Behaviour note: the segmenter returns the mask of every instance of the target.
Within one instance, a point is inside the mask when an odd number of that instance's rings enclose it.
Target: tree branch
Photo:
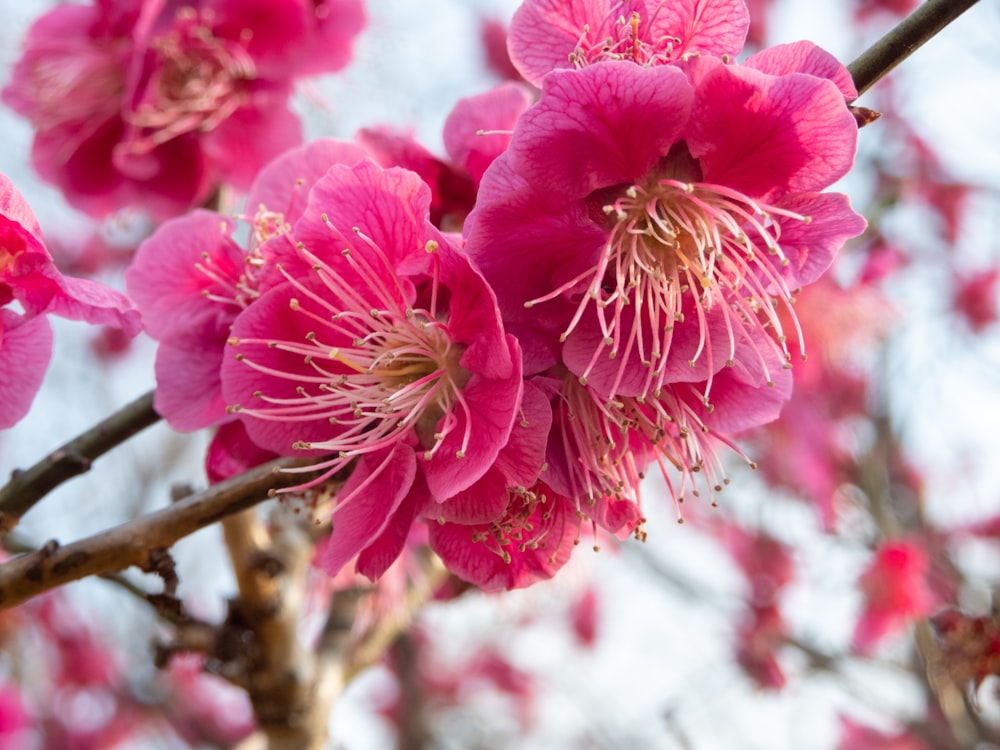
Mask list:
[[[915,51],[963,13],[978,2],[978,0],[928,0],[847,66],[860,96]]]
[[[9,482],[0,489],[0,537],[15,527],[23,515],[48,493],[62,483],[89,470],[94,460],[147,427],[159,421],[160,417],[153,409],[153,392],[150,391],[111,415],[93,427],[62,446],[27,470],[14,470]]]
[[[60,585],[89,576],[124,570],[134,565],[148,572],[156,572],[159,553],[187,535],[267,499],[271,490],[301,484],[301,474],[282,473],[280,469],[308,465],[312,461],[286,458],[274,461],[227,480],[186,498],[168,507],[63,547],[53,540],[38,551],[15,558],[0,566],[0,609],[12,607],[33,596]]]

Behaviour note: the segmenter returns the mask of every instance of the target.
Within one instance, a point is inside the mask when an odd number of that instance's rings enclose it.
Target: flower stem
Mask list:
[[[7,484],[0,489],[0,538],[15,527],[23,515],[54,488],[71,478],[89,471],[93,461],[160,419],[153,407],[153,392],[150,391],[119,410],[53,452],[27,470],[15,470]]]
[[[847,66],[860,96],[915,51],[963,13],[978,2],[978,0],[928,0]]]

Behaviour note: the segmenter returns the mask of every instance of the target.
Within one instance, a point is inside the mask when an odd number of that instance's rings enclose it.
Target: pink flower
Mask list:
[[[787,626],[778,606],[772,605],[754,605],[750,607],[749,614],[739,628],[737,635],[736,660],[750,678],[763,689],[781,690],[786,683],[787,679],[777,657],[778,651],[783,644],[787,635]]]
[[[330,574],[386,534],[389,548],[402,547],[391,519],[411,519],[431,501],[441,504],[477,483],[493,468],[517,420],[522,390],[520,355],[515,339],[504,334],[492,292],[468,261],[428,221],[430,192],[414,173],[398,169],[383,170],[366,160],[351,168],[336,165],[314,184],[303,215],[275,245],[274,267],[283,279],[236,316],[222,373],[223,394],[257,445],[283,455],[324,456],[310,470],[322,472],[303,486],[312,486],[354,464],[349,480],[337,496],[331,541],[321,562]]]
[[[749,22],[746,6],[743,0],[675,0],[671,2],[648,2],[641,0],[526,0],[515,13],[510,26],[508,45],[512,61],[528,81],[540,86],[544,75],[553,69],[580,68],[604,60],[626,60],[643,65],[665,64],[692,55],[734,56],[743,46]]]
[[[668,383],[677,365],[672,348],[685,320],[697,328],[695,346],[684,354],[703,370],[684,380],[698,379],[734,359],[738,340],[766,324],[782,339],[787,333],[777,312],[790,306],[793,290],[816,279],[828,267],[840,245],[865,227],[843,196],[816,192],[844,174],[853,161],[857,129],[838,88],[826,79],[806,74],[770,75],[746,66],[728,66],[703,58],[690,78],[673,66],[649,68],[613,61],[571,72],[555,71],[547,77],[540,102],[522,117],[509,148],[484,177],[478,207],[467,230],[468,249],[496,290],[503,312],[532,360],[535,350],[555,361],[561,340],[575,356],[566,358],[572,372],[602,391],[645,395]],[[807,59],[797,47],[786,51],[788,65]],[[768,69],[780,68],[780,55],[759,59]],[[761,357],[772,346],[760,339]]]
[[[955,277],[952,303],[954,308],[964,319],[972,332],[981,333],[998,320],[998,308],[997,287],[1000,280],[1000,270],[991,268],[966,273],[956,273]]]
[[[244,190],[264,163],[301,140],[300,126],[286,104],[296,75],[340,68],[349,59],[349,41],[364,23],[359,0],[317,3],[307,0],[197,0],[181,9],[172,4],[96,0],[95,6],[63,5],[40,18],[29,32],[22,57],[2,97],[37,128],[32,157],[39,174],[62,189],[71,205],[98,218],[125,206],[139,206],[158,218],[170,217],[204,202],[223,181]]]
[[[858,581],[864,600],[863,610],[854,632],[854,645],[861,653],[868,653],[885,638],[906,627],[911,620],[926,615],[934,605],[935,599],[928,586],[929,560],[923,548],[912,542],[897,540],[884,543],[877,551],[874,559]]]
[[[0,310],[0,390],[4,395],[0,408],[0,429],[12,426],[26,414],[40,385],[51,355],[52,333],[44,314],[51,313],[68,319],[119,327],[132,337],[140,328],[139,313],[125,296],[96,282],[63,276],[57,269],[43,241],[35,216],[23,198],[6,176],[0,175],[0,304],[19,303],[22,313],[7,308]]]
[[[230,328],[238,313],[259,296],[262,277],[269,267],[265,243],[284,232],[302,214],[310,186],[334,163],[356,163],[365,153],[353,145],[321,138],[284,154],[262,169],[248,196],[250,239],[246,248],[231,238],[236,229],[234,219],[202,209],[165,223],[140,246],[126,276],[127,288],[142,312],[146,332],[160,343],[156,359],[156,409],[175,430],[196,430],[227,420],[219,373]]]
[[[588,504],[600,496],[638,499],[638,482],[651,462],[678,468],[683,476],[674,497],[682,497],[700,473],[711,493],[728,482],[714,451],[717,444],[731,445],[723,435],[773,420],[790,391],[787,336],[799,337],[791,307],[794,291],[821,276],[844,241],[865,227],[844,196],[818,192],[845,173],[853,161],[857,128],[844,102],[852,90],[846,71],[830,56],[806,42],[766,51],[737,67],[704,57],[685,64],[645,67],[624,61],[601,61],[576,71],[555,70],[546,76],[540,101],[521,117],[509,147],[484,174],[477,208],[466,225],[467,248],[495,289],[507,326],[522,341],[526,373],[548,373],[559,382],[554,445],[543,480],[558,492]]]

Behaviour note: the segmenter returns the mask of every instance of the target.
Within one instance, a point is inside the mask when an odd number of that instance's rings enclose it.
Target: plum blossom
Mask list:
[[[625,60],[600,61],[578,70],[555,70],[546,75],[540,101],[520,118],[509,147],[484,174],[477,206],[466,225],[467,249],[495,289],[508,328],[522,341],[527,374],[547,372],[561,381],[555,428],[562,436],[545,480],[558,492],[577,498],[636,496],[638,481],[650,463],[672,464],[684,474],[677,497],[702,473],[710,490],[728,483],[714,450],[725,434],[773,420],[790,390],[788,337],[800,338],[791,306],[797,289],[821,276],[842,244],[866,226],[844,196],[818,192],[846,173],[854,158],[857,127],[844,102],[852,90],[846,72],[830,55],[806,43],[767,50],[738,67],[707,56],[678,65],[644,67]]]
[[[880,642],[905,627],[909,622],[930,612],[935,602],[935,598],[928,585],[930,562],[924,549],[913,541],[893,540],[881,545],[871,563],[858,581],[865,601],[862,614],[855,628],[853,640],[856,649],[867,654]]]
[[[94,281],[63,276],[58,270],[43,240],[36,218],[23,197],[6,176],[0,174],[0,304],[5,305],[0,311],[0,388],[4,395],[0,409],[0,429],[12,426],[26,414],[39,387],[51,356],[52,332],[45,315],[51,313],[68,319],[119,327],[129,336],[136,335],[140,326],[139,312],[125,296]]]
[[[743,46],[749,24],[747,9],[743,0],[676,0],[669,2],[634,0],[526,0],[515,13],[510,26],[508,46],[513,63],[528,81],[540,86],[545,74],[554,69],[579,68],[606,60],[626,60],[643,65],[664,64],[697,54],[724,56],[735,55]]]
[[[99,218],[126,206],[137,206],[162,220],[205,202],[223,181],[245,190],[264,163],[301,141],[300,124],[287,105],[296,76],[339,69],[350,60],[350,43],[365,21],[360,0],[252,0],[193,0],[185,5],[157,2],[97,0],[91,5],[61,5],[40,18],[29,31],[9,85],[3,91],[4,101],[35,125],[32,160],[40,175],[60,188],[73,207]]]
[[[334,165],[312,186],[305,211],[274,246],[275,283],[235,318],[222,371],[223,395],[256,444],[281,455],[317,456],[309,471],[320,473],[302,486],[313,486],[352,466],[350,476],[336,497],[332,533],[319,562],[331,574],[374,543],[379,549],[379,562],[359,558],[359,566],[380,575],[402,548],[409,524],[423,509],[468,523],[485,520],[504,510],[507,493],[503,470],[489,479],[517,419],[523,387],[517,341],[504,333],[494,297],[483,278],[428,220],[430,192],[416,174],[396,168],[384,170],[366,159],[353,167]],[[474,493],[485,508],[456,509],[446,502],[482,481],[490,484]]]

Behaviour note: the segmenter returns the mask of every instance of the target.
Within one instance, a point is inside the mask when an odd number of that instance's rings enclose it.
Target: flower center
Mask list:
[[[652,179],[645,184],[629,186],[618,198],[601,207],[610,226],[607,241],[590,267],[546,296],[525,303],[527,307],[586,287],[573,317],[560,338],[564,342],[593,304],[602,336],[588,364],[576,373],[584,385],[602,356],[622,363],[609,391],[613,395],[628,372],[631,354],[636,353],[647,372],[640,396],[657,395],[667,383],[667,360],[675,328],[693,308],[698,328],[698,343],[689,365],[706,358],[709,375],[703,397],[707,402],[713,374],[722,363],[713,362],[712,335],[708,315],[717,310],[728,341],[727,367],[734,364],[737,346],[752,348],[767,383],[773,381],[764,352],[754,342],[778,347],[784,360],[790,359],[778,310],[785,306],[801,343],[798,321],[792,309],[793,296],[779,270],[789,262],[779,245],[780,227],[774,216],[808,222],[809,218],[757,202],[727,187],[699,182],[684,182],[674,179]],[[775,337],[750,335],[753,329],[772,329]]]
[[[598,62],[610,60],[630,60],[644,66],[650,66],[668,63],[677,57],[673,51],[683,43],[680,38],[667,35],[648,41],[643,41],[640,37],[641,15],[635,11],[626,19],[622,14],[611,20],[617,9],[613,8],[600,24],[599,28],[607,28],[611,31],[609,36],[600,39],[593,34],[589,24],[584,25],[580,38],[574,50],[569,56],[569,61],[575,68],[580,69]],[[655,20],[655,14],[649,21]]]
[[[245,83],[256,78],[256,70],[253,60],[241,45],[232,41],[216,38],[206,24],[209,18],[190,8],[178,10],[176,27],[151,44],[156,60],[149,85],[153,96],[139,104],[128,116],[128,121],[145,133],[130,146],[135,153],[145,153],[162,144],[185,133],[197,131],[206,132],[214,129],[247,101]]]
[[[315,328],[298,341],[280,338],[230,339],[231,345],[257,345],[301,356],[301,366],[288,369],[274,366],[269,359],[238,355],[240,360],[269,378],[295,382],[295,397],[274,397],[261,390],[253,394],[261,406],[233,405],[229,410],[266,420],[298,422],[324,420],[330,423],[329,439],[295,442],[293,448],[322,450],[335,454],[334,458],[310,468],[327,470],[312,485],[327,478],[361,455],[391,448],[411,433],[424,450],[424,458],[430,460],[461,421],[457,413],[468,410],[461,391],[471,375],[459,363],[465,347],[453,341],[442,306],[443,290],[439,289],[437,256],[429,282],[417,291],[417,305],[407,305],[404,287],[382,252],[372,243],[373,254],[343,250],[342,257],[353,272],[350,280],[300,245],[298,251],[311,265],[318,284],[306,285],[278,267],[299,295],[289,301],[291,309],[308,320]],[[463,457],[469,445],[471,420],[467,418],[458,457]],[[436,252],[437,244],[429,241],[428,252]]]

